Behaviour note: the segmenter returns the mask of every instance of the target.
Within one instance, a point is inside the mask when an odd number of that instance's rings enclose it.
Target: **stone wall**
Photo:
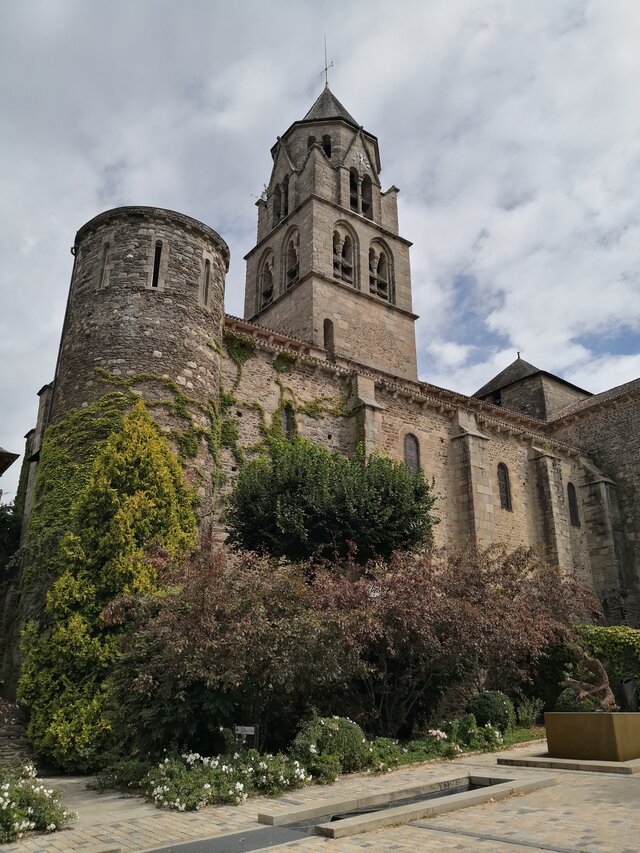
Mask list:
[[[567,406],[587,398],[589,394],[542,372],[540,372],[511,384],[501,389],[500,394],[502,407],[513,410],[544,421],[550,419]],[[489,402],[493,402],[493,395],[490,394],[483,398]]]
[[[96,367],[121,376],[144,373],[166,376],[176,381],[197,398],[206,399],[218,385],[219,357],[216,347],[221,335],[225,274],[228,263],[228,250],[225,243],[212,229],[183,215],[154,208],[118,208],[97,216],[78,231],[75,244],[75,262],[54,387],[51,417],[53,421],[72,408],[80,407],[93,399],[96,391]],[[211,262],[208,305],[203,302],[203,278],[207,259]],[[162,242],[160,269],[156,287],[152,281],[157,242]]]
[[[195,404],[188,406],[193,423],[205,429],[210,426],[203,408],[217,400],[220,377],[220,347],[222,336],[224,281],[229,255],[227,246],[214,230],[186,216],[157,208],[125,207],[98,215],[79,230],[75,242],[75,262],[53,389],[50,419],[55,422],[70,410],[87,405],[117,386],[118,381],[140,377],[132,389],[154,403],[172,397],[172,384]],[[198,492],[202,517],[210,516],[214,462],[203,440],[195,457],[188,459],[185,466],[189,480]],[[185,430],[186,421],[168,406],[155,406],[151,413],[164,430]]]
[[[601,530],[599,546],[610,563],[614,559],[614,572],[599,570],[603,597],[607,599],[612,617],[640,627],[640,381],[629,383],[628,392],[616,394],[605,392],[566,417],[552,422],[550,427],[555,435],[580,446],[597,464],[606,478],[593,475],[586,480],[589,503],[593,507],[612,503],[613,520],[608,528]]]
[[[600,594],[602,561],[598,563],[599,542],[589,535],[594,524],[609,524],[609,507],[601,506],[595,511],[584,485],[595,468],[585,469],[585,460],[576,447],[548,440],[535,420],[519,426],[493,407],[480,407],[476,414],[468,409],[461,394],[438,397],[440,390],[423,383],[398,381],[347,363],[331,364],[318,351],[314,358],[298,353],[283,374],[277,367],[280,347],[262,337],[255,342],[255,351],[240,371],[227,357],[223,361],[223,385],[236,398],[229,414],[237,425],[238,447],[256,449],[286,401],[296,413],[297,433],[333,450],[351,454],[360,440],[368,452],[379,452],[403,462],[405,436],[412,433],[418,441],[421,467],[428,479],[434,478],[438,501],[435,511],[440,523],[435,528],[435,544],[461,544],[468,540],[482,547],[501,541],[508,547],[533,546],[566,569],[575,571]],[[500,462],[508,467],[512,508],[502,509],[496,468]],[[581,523],[578,527],[571,526],[567,497],[567,483],[576,485]],[[238,467],[237,455],[228,448],[222,451],[229,488]]]

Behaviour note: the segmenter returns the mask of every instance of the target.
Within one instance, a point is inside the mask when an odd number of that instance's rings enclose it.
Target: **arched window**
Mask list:
[[[353,283],[353,242],[350,236],[346,235],[343,243],[341,257],[341,279],[349,283]]]
[[[391,265],[386,250],[379,246],[375,245],[370,247],[369,258],[369,285],[370,293],[382,299],[392,302],[393,298]]]
[[[356,278],[355,263],[357,254],[353,236],[343,224],[338,224],[335,229],[333,235],[333,277],[352,285],[356,285]]]
[[[282,195],[279,183],[275,188],[273,196],[273,211],[274,221],[276,222],[280,221],[282,214]]]
[[[349,174],[350,202],[351,210],[358,212],[359,208],[358,201],[359,203],[359,177],[357,171],[352,168]]]
[[[283,435],[289,440],[295,437],[296,427],[294,414],[291,406],[287,403],[285,403],[280,410],[280,415],[281,427]]]
[[[209,302],[210,279],[211,269],[211,262],[207,259],[205,262],[204,274],[203,287],[203,303],[206,307]]]
[[[322,140],[322,147],[324,152],[329,159],[331,158],[332,147],[331,142],[331,137],[328,135],[323,135]]]
[[[151,286],[153,288],[158,288],[159,282],[160,266],[163,246],[162,241],[158,240],[155,244],[154,262]]]
[[[272,302],[274,296],[273,277],[273,256],[269,255],[263,262],[259,276],[260,308],[264,308]]]
[[[362,200],[361,204],[363,217],[364,216],[370,219],[372,218],[372,182],[369,175],[364,175],[362,182]]]
[[[412,472],[416,473],[420,468],[420,452],[418,439],[412,434],[406,434],[404,438],[404,463]]]
[[[329,360],[333,361],[335,359],[334,340],[334,323],[329,319],[325,319],[323,325],[323,332],[324,348],[327,352]]]
[[[508,469],[504,463],[499,463],[497,470],[497,474],[501,508],[511,511],[512,509],[512,504]]]
[[[289,288],[299,280],[299,266],[297,242],[294,237],[288,241],[286,256],[286,274],[285,289]]]
[[[316,139],[314,135],[310,135],[307,140],[307,148],[311,148],[314,143],[315,145]]]
[[[569,482],[567,486],[568,503],[569,507],[570,522],[573,527],[580,527],[580,521],[576,489],[573,483]]]

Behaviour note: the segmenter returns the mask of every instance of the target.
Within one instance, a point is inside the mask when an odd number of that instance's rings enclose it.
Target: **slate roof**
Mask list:
[[[616,399],[631,393],[636,393],[640,394],[640,378],[638,378],[580,401],[571,404],[563,409],[551,418],[549,422],[554,422],[571,415],[580,413],[584,410],[607,403],[612,402]]]
[[[5,450],[0,446],[0,474],[4,473],[13,462],[18,458],[19,454],[15,454]]]
[[[513,383],[528,377],[543,372],[539,369],[523,359],[519,357],[471,396],[477,397],[483,397],[495,391],[500,390]]]
[[[339,118],[344,119],[356,127],[360,127],[356,121],[333,94],[327,85],[304,117],[303,121],[315,121]]]

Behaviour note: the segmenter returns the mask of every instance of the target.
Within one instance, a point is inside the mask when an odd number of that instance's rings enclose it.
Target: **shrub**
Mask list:
[[[44,626],[31,621],[23,634],[24,659],[18,693],[20,702],[30,708],[28,732],[38,755],[66,770],[86,770],[95,767],[99,757],[112,740],[111,722],[106,718],[106,701],[110,691],[104,686],[118,657],[118,626],[104,624],[103,609],[118,593],[147,593],[158,586],[157,572],[147,557],[152,550],[162,546],[172,557],[182,557],[195,545],[195,518],[192,508],[192,496],[184,484],[182,472],[165,437],[161,435],[141,401],[136,402],[97,452],[83,487],[68,510],[67,531],[62,544],[66,565],[47,593]],[[56,443],[62,424],[56,424],[45,440],[42,454],[55,457],[60,450]]]
[[[399,745],[397,740],[389,738],[380,737],[371,742],[371,746],[373,751],[371,760],[372,768],[378,772],[382,772],[398,766],[401,762],[403,755],[402,749]]]
[[[431,512],[435,499],[421,471],[414,473],[404,465],[376,455],[366,457],[362,451],[350,458],[329,451],[304,439],[297,438],[291,441],[271,440],[268,454],[243,464],[229,499],[226,519],[229,531],[229,540],[235,547],[296,561],[319,557],[347,556],[354,547],[359,563],[376,556],[388,557],[395,550],[417,550],[430,542],[433,523]]]
[[[157,806],[183,811],[198,810],[208,804],[238,804],[245,801],[250,794],[264,794],[271,795],[301,787],[309,782],[309,775],[300,763],[283,755],[261,755],[253,749],[242,754],[236,753],[232,756],[205,757],[195,753],[186,753],[179,757],[167,758],[149,772],[143,786],[146,796]]]
[[[30,762],[15,766],[0,766],[0,844],[22,837],[27,831],[34,830],[51,832],[65,827],[74,816],[61,805],[59,794],[45,785],[41,780],[36,778],[36,769]]]
[[[305,566],[277,564],[272,560],[249,553],[227,555],[220,551],[201,556],[167,575],[171,590],[143,601],[127,598],[112,607],[112,618],[120,621],[122,609],[129,613],[122,652],[112,680],[116,706],[113,725],[123,732],[131,749],[160,755],[164,748],[196,751],[210,755],[223,749],[219,728],[232,722],[257,723],[268,737],[271,750],[287,746],[305,705],[326,700],[364,669],[360,654],[363,640],[358,638],[369,618],[349,601],[350,584],[332,572],[318,569],[312,581]]]
[[[579,635],[590,654],[602,660],[612,681],[612,688],[616,689],[621,679],[628,676],[634,677],[638,685],[640,685],[640,630],[621,625],[611,626],[603,626],[589,625],[579,627]]]
[[[587,712],[596,711],[599,707],[599,703],[589,697],[579,699],[577,694],[573,688],[566,688],[561,692],[556,701],[555,710],[561,712]]]
[[[355,723],[347,718],[335,717],[316,717],[303,724],[290,747],[290,754],[306,767],[310,756],[317,755],[333,756],[339,760],[342,771],[347,773],[364,769],[370,766],[373,759],[372,750],[361,728]]]
[[[520,701],[517,708],[517,715],[518,723],[525,727],[531,727],[535,725],[539,722],[544,706],[544,700],[536,698],[525,698]]]
[[[342,765],[337,755],[323,753],[317,754],[309,754],[305,760],[304,765],[312,780],[320,784],[330,784],[336,781],[342,771]]]
[[[515,724],[515,713],[513,703],[505,694],[499,691],[484,691],[471,697],[466,710],[475,716],[479,728],[483,728],[488,722],[503,734]]]
[[[98,791],[119,790],[127,792],[140,789],[154,765],[150,761],[131,759],[117,761],[101,770],[92,782],[88,783],[87,787]]]

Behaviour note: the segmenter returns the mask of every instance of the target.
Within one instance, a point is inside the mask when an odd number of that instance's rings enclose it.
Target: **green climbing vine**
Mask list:
[[[166,439],[139,398],[132,401],[118,391],[95,404],[91,422],[109,433],[98,442],[87,441],[87,409],[72,413],[52,429],[53,438],[47,437],[43,451],[51,474],[54,458],[60,474],[63,461],[69,464],[70,424],[84,426],[83,443],[74,447],[92,453],[92,461],[77,468],[72,489],[65,492],[56,484],[66,503],[66,520],[58,519],[58,573],[47,591],[44,619],[30,622],[23,633],[24,660],[18,691],[19,701],[30,709],[29,735],[39,756],[67,770],[87,770],[95,767],[99,755],[111,744],[112,734],[107,711],[109,674],[119,653],[118,630],[104,621],[104,608],[120,594],[144,595],[157,589],[159,580],[149,556],[155,548],[162,548],[171,559],[181,559],[196,546],[196,526],[192,494],[185,484],[182,470]],[[52,492],[48,491],[35,518],[36,530],[51,511]],[[64,434],[66,444],[58,440]]]
[[[254,356],[256,348],[256,344],[254,340],[247,336],[225,329],[223,337],[224,347],[230,359],[237,366],[237,374],[233,386],[234,389],[238,387],[240,383],[244,366],[247,361]]]

